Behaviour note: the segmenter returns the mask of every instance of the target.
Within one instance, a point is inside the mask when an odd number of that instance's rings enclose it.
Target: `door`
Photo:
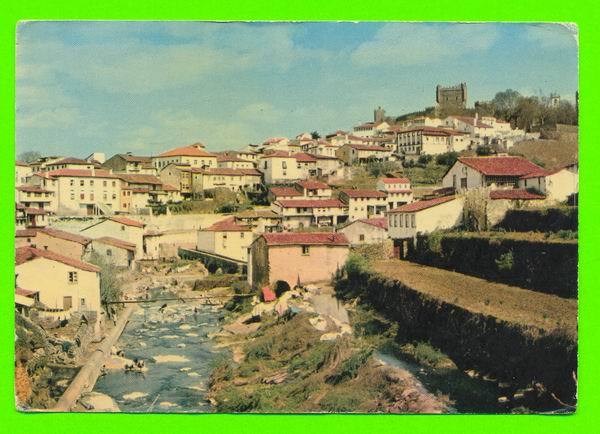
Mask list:
[[[63,309],[66,310],[70,310],[72,307],[72,297],[70,296],[64,296],[63,299]]]

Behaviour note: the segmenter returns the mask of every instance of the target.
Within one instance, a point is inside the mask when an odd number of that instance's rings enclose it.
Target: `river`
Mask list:
[[[219,330],[220,309],[213,306],[179,302],[170,302],[163,312],[159,311],[162,303],[154,303],[139,308],[132,316],[118,344],[128,359],[143,359],[148,369],[143,373],[112,370],[97,380],[94,390],[112,397],[118,404],[122,412],[211,412],[211,407],[204,397],[214,360],[221,356],[223,350],[217,349],[207,335]],[[154,296],[166,296],[166,293],[155,293]]]

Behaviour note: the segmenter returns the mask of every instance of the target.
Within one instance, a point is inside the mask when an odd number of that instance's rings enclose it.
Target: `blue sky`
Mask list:
[[[552,24],[296,23],[112,22],[28,22],[19,24],[17,35],[17,153],[34,149],[42,153],[84,157],[95,150],[111,154],[128,151],[149,155],[171,148],[200,141],[212,150],[236,149],[275,136],[293,137],[302,132],[316,130],[324,134],[372,119],[372,109],[380,105],[392,116],[434,105],[436,84],[468,83],[469,103],[492,98],[497,91],[511,88],[527,95],[555,92],[572,101],[577,87],[577,30],[572,26]]]

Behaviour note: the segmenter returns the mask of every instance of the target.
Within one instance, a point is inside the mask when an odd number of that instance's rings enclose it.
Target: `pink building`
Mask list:
[[[299,284],[304,284],[330,280],[337,269],[343,266],[349,253],[349,242],[345,235],[340,233],[265,233],[254,241],[249,247],[248,262],[248,282],[256,289],[269,284],[276,288],[292,288]]]

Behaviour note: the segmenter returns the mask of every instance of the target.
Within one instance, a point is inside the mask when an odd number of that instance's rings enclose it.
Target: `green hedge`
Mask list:
[[[501,235],[491,237],[487,236],[458,234],[434,234],[417,237],[416,247],[409,252],[410,259],[423,264],[439,267],[487,279],[551,294],[572,298],[577,297],[578,271],[578,244],[574,242],[555,242],[519,240],[501,237]]]
[[[565,402],[574,403],[576,399],[576,385],[572,374],[577,372],[577,342],[561,329],[548,331],[504,321],[492,316],[472,312],[455,305],[441,301],[411,288],[401,282],[368,273],[354,273],[346,279],[339,279],[336,284],[337,295],[342,298],[360,297],[361,302],[370,305],[391,321],[397,322],[404,338],[427,341],[450,356],[461,369],[475,369],[480,372],[491,373],[501,381],[506,381],[525,387],[533,382],[541,382],[549,391],[553,392]]]
[[[496,228],[500,228],[507,231],[526,232],[534,231],[535,232],[557,232],[566,230],[571,231],[578,231],[578,207],[565,207],[563,208],[533,209],[513,209],[508,211],[502,221],[496,225]]]

